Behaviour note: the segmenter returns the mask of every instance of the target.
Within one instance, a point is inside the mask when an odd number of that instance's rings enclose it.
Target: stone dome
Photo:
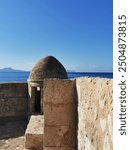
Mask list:
[[[51,56],[46,56],[48,57],[43,58],[37,62],[35,66],[33,68],[29,76],[29,80],[32,81],[41,81],[46,78],[57,78],[66,79],[67,77],[67,73],[64,67],[55,57]]]

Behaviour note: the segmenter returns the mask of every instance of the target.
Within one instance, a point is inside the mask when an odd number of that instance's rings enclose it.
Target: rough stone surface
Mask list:
[[[66,125],[75,126],[75,118],[76,120],[75,116],[77,109],[77,105],[72,104],[68,104],[64,105],[64,108],[62,104],[53,105],[51,104],[45,104],[44,110],[45,112],[45,117],[46,121],[45,124],[48,125],[61,125],[65,126]]]
[[[78,97],[78,145],[78,150],[111,150],[113,149],[112,138],[113,133],[112,132],[113,125],[112,114],[113,107],[112,104],[112,79],[94,78],[79,78],[77,79],[76,80],[77,91]]]
[[[57,78],[66,79],[67,77],[67,73],[64,67],[55,57],[52,56],[48,56],[38,61],[32,70],[29,77],[29,80],[34,81],[43,81],[43,79],[48,78]]]
[[[75,128],[71,128],[70,126],[45,126],[44,131],[44,146],[50,147],[48,146],[54,147],[52,146],[57,147],[63,146],[61,147],[68,146],[75,146],[76,140],[76,135]]]
[[[25,148],[32,150],[36,149],[37,150],[43,150],[43,136],[44,132],[43,128],[44,124],[44,119],[43,115],[40,115],[36,116],[31,116],[29,123],[26,130],[25,137]]]
[[[27,112],[28,96],[28,87],[27,83],[0,83],[0,118],[7,117],[25,116],[27,117]]]
[[[57,105],[58,104],[64,104],[62,105],[69,104],[77,104],[76,94],[76,90],[75,81],[73,80],[63,79],[65,80],[61,79],[63,80],[57,79],[47,79],[45,80],[44,80],[43,84],[44,88],[43,91],[46,92],[46,95],[44,95],[44,103],[52,103]]]

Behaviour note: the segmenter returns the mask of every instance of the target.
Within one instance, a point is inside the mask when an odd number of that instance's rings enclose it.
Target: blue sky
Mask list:
[[[43,57],[48,55],[52,55],[56,57],[64,65],[66,69],[79,71],[98,72],[112,72],[112,0],[58,0],[0,0],[0,68],[8,67],[12,67],[17,69],[30,70],[39,59]]]

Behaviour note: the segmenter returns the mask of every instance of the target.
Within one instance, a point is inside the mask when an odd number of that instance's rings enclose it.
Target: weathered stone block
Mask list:
[[[45,125],[62,125],[60,126],[64,125],[63,126],[67,125],[74,126],[76,127],[77,123],[76,125],[77,121],[77,105],[73,104],[64,104],[66,105],[61,104],[57,104],[57,105],[45,103],[44,106],[44,115]]]
[[[75,128],[71,128],[70,126],[45,126],[44,131],[44,146],[47,147],[71,147],[76,146],[76,132]]]
[[[43,136],[43,134],[44,130],[43,132],[44,119],[43,115],[38,115],[40,116],[31,116],[29,123],[26,130],[25,137],[25,148],[29,149],[30,150],[35,150],[33,149],[39,150],[43,150],[43,139],[44,141]]]
[[[43,135],[34,135],[36,134],[30,135],[32,134],[27,134],[26,136],[26,140],[25,147],[30,150],[35,150],[33,149],[39,150],[43,150]]]
[[[48,80],[44,80],[43,87],[44,95],[43,93],[44,97],[44,99],[43,97],[45,103],[61,104],[65,104],[72,103],[76,104],[77,102],[76,96],[75,93],[76,95],[75,89],[76,91],[75,82],[74,80],[64,80],[46,79]]]

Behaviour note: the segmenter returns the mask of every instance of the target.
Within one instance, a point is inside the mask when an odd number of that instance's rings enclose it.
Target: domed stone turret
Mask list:
[[[44,58],[40,60],[39,60],[33,68],[29,76],[28,83],[29,98],[28,109],[28,116],[31,116],[29,115],[37,113],[39,114],[43,114],[43,83],[44,79],[50,78],[54,78],[65,79],[67,78],[67,73],[64,67],[55,57],[51,56],[48,56]]]
[[[67,73],[64,67],[55,57],[51,56],[48,56],[44,58],[40,60],[39,60],[32,70],[30,74],[29,79],[31,81],[43,81],[43,79],[48,78],[57,78],[66,79],[67,77]]]

